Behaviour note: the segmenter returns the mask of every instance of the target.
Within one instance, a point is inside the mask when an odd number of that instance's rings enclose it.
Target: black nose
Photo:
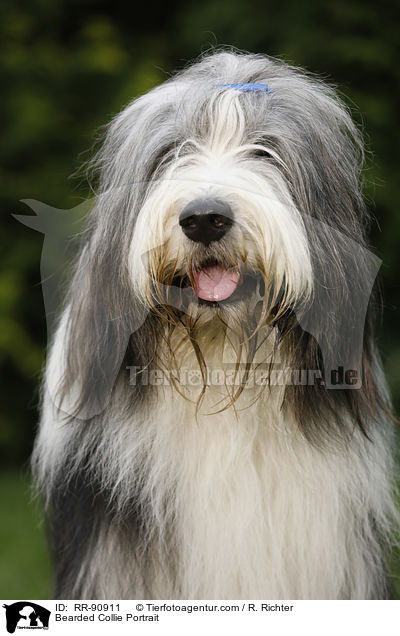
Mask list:
[[[185,235],[193,241],[202,243],[207,246],[213,241],[217,241],[222,238],[233,224],[234,220],[233,212],[228,204],[224,202],[212,199],[198,199],[189,203],[182,211],[179,217],[179,223]]]

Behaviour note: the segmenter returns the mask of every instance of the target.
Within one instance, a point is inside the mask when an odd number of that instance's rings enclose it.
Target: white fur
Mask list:
[[[369,598],[376,583],[369,578],[371,562],[380,556],[380,549],[370,531],[369,508],[375,509],[379,524],[387,525],[386,514],[392,507],[390,474],[393,468],[387,436],[384,430],[376,435],[373,445],[356,430],[346,450],[317,450],[303,437],[291,415],[281,411],[282,386],[265,390],[262,398],[252,403],[260,387],[245,389],[233,408],[215,413],[225,388],[210,388],[198,414],[195,405],[198,389],[188,390],[187,399],[180,397],[172,385],[160,387],[152,406],[132,420],[125,420],[116,412],[98,440],[92,440],[96,448],[91,467],[106,488],[111,489],[120,509],[129,500],[132,480],[139,470],[143,500],[150,499],[156,536],[148,536],[148,542],[156,541],[155,550],[161,560],[169,522],[178,520],[174,546],[179,556],[175,580],[171,578],[168,561],[147,580],[151,598],[224,599],[235,598],[304,599]],[[82,564],[82,572],[89,595],[95,587],[98,598],[131,598],[133,582],[116,538],[109,529],[104,537],[102,533]],[[52,471],[62,459],[81,422],[65,424],[65,420],[57,419],[46,401],[36,454],[45,470],[42,475],[46,488],[51,489]],[[213,361],[213,346],[208,349],[207,360],[210,368],[219,368],[221,349]],[[134,593],[138,598],[149,596],[148,587],[136,584]],[[197,362],[187,354],[182,356],[186,369],[197,369]],[[83,447],[76,451],[76,466],[81,462],[87,449]],[[66,340],[60,331],[57,340],[58,344]]]

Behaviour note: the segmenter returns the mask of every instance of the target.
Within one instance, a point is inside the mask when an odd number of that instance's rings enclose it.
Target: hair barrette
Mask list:
[[[269,88],[267,84],[259,83],[230,83],[226,84],[221,84],[217,86],[222,87],[227,87],[244,92],[260,92],[271,93],[274,91]]]

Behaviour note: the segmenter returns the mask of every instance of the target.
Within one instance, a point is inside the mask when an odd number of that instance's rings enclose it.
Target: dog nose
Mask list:
[[[220,240],[234,223],[234,215],[229,205],[225,202],[212,199],[198,199],[189,203],[182,211],[179,217],[179,223],[185,235],[194,242],[200,242],[207,246],[212,242]]]

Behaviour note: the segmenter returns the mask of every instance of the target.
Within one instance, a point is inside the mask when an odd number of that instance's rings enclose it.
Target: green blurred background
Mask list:
[[[37,199],[57,208],[73,208],[90,194],[84,184],[70,177],[87,154],[99,128],[132,99],[165,79],[168,74],[211,46],[226,44],[253,52],[269,54],[303,66],[335,83],[365,134],[368,152],[364,189],[374,217],[370,244],[383,262],[381,273],[384,289],[384,317],[379,330],[379,341],[395,404],[400,407],[400,351],[398,291],[400,220],[399,137],[399,2],[379,2],[372,0],[334,0],[325,3],[318,0],[178,0],[172,5],[160,0],[154,0],[150,5],[119,0],[2,0],[0,7],[0,68],[2,137],[1,144],[1,203],[2,211],[0,265],[0,344],[1,382],[0,441],[1,468],[0,479],[0,598],[48,598],[51,594],[50,569],[40,511],[30,494],[28,460],[37,418],[37,385],[45,354],[46,324],[41,292],[39,267],[43,236],[13,220],[10,213],[29,214],[30,210],[19,200],[26,198]]]

